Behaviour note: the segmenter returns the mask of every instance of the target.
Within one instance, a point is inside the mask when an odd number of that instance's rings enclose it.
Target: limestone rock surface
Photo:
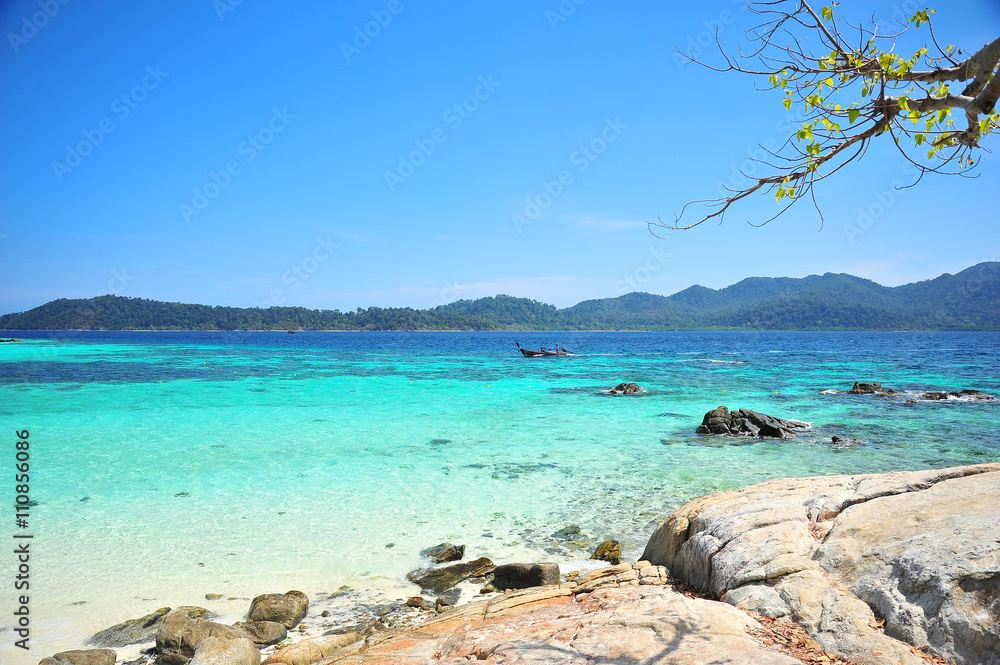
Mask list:
[[[927,646],[933,654],[962,665],[1000,665],[1000,464],[985,464],[939,470],[775,480],[741,490],[712,495],[690,502],[663,521],[651,537],[642,558],[669,568],[673,575],[736,606],[771,616],[788,616],[809,630],[813,638],[828,651],[840,653],[861,663],[923,665],[911,646]]]
[[[413,628],[378,631],[319,660],[317,665],[423,665],[430,663],[453,665],[481,662],[491,665],[590,665],[595,663],[699,665],[710,663],[742,663],[760,665],[795,665],[801,661],[766,648],[761,639],[747,633],[758,624],[746,614],[724,603],[687,597],[665,585],[665,570],[646,562],[607,567],[582,576],[581,583],[549,586],[507,593],[485,601],[460,606]]]

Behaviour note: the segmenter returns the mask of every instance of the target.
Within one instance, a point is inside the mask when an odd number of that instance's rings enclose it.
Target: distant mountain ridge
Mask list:
[[[983,262],[955,274],[890,288],[853,275],[829,273],[798,278],[752,277],[718,290],[696,285],[669,296],[635,292],[618,297],[583,301],[564,310],[532,299],[504,295],[458,301],[430,309],[372,307],[349,312],[291,307],[250,308],[218,307],[106,295],[87,299],[59,299],[27,311],[0,316],[0,330],[539,330],[1000,330],[1000,262]]]

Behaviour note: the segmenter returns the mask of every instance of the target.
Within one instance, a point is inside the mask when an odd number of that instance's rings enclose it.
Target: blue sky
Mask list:
[[[848,272],[894,286],[1000,258],[993,190],[1000,177],[998,155],[983,154],[978,180],[928,176],[916,189],[894,190],[910,177],[892,146],[875,144],[862,163],[826,181],[817,194],[826,222],[805,204],[761,229],[746,224],[774,214],[773,197],[760,197],[736,208],[722,225],[710,223],[661,241],[648,232],[643,219],[671,218],[688,200],[713,196],[760,142],[783,139],[789,116],[775,93],[757,92],[752,79],[678,64],[674,48],[703,44],[716,26],[724,43],[735,44],[753,18],[741,2],[448,2],[417,0],[288,3],[230,0],[144,3],[25,0],[0,7],[3,158],[0,164],[0,313],[24,310],[59,297],[87,297],[107,293],[175,301],[241,306],[278,304],[347,309],[372,305],[426,307],[505,292],[563,306],[637,290],[669,294],[697,283],[717,289],[746,277]],[[1000,34],[1000,7],[991,0],[954,0],[934,18],[938,38],[973,50]],[[843,1],[838,13],[883,19],[916,3]],[[530,199],[545,205],[530,225],[512,223]],[[857,233],[862,210],[879,212]],[[25,27],[46,6],[52,15]]]

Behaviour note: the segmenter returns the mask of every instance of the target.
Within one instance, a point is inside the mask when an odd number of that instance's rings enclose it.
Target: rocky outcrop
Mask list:
[[[634,383],[620,383],[608,391],[609,394],[614,395],[628,395],[637,394],[643,392],[643,389]]]
[[[198,646],[189,665],[260,665],[260,653],[252,640],[245,637],[236,639],[228,639],[211,636],[204,639]]]
[[[110,648],[118,648],[133,644],[137,644],[154,640],[161,621],[172,610],[168,606],[157,610],[141,618],[128,620],[97,633],[88,640],[87,645]],[[176,609],[191,619],[204,618],[208,613],[208,609],[194,606],[183,606]]]
[[[670,663],[674,665],[703,665],[707,663],[753,663],[757,665],[795,665],[801,661],[771,650],[763,639],[750,634],[761,625],[739,610],[725,604],[686,596],[668,587],[665,569],[644,562],[604,568],[582,576],[578,582],[512,592],[491,599],[458,607],[415,627],[378,631],[325,657],[317,665],[360,665],[364,663],[392,663],[396,665],[424,665],[428,663],[467,665],[470,661],[514,665],[583,665],[587,663]],[[276,661],[294,665],[306,665],[300,662]]]
[[[227,640],[247,639],[246,634],[236,628],[200,619],[192,620],[181,610],[173,610],[162,618],[156,635],[157,665],[187,665],[202,641],[209,637],[215,637]]]
[[[241,631],[258,646],[273,645],[287,638],[287,629],[283,624],[273,621],[254,621],[250,622],[238,622],[232,626]]]
[[[441,563],[461,560],[464,556],[466,545],[460,545],[456,546],[446,542],[435,546],[422,550],[419,555],[432,559],[437,563]]]
[[[271,621],[280,623],[289,629],[294,628],[306,615],[309,603],[306,595],[299,591],[294,590],[281,594],[266,594],[255,597],[252,602],[246,620],[250,622],[263,621]]]
[[[610,540],[602,543],[595,549],[590,558],[593,560],[602,560],[610,563],[616,565],[621,563],[621,546],[618,541]]]
[[[436,594],[442,593],[468,578],[482,576],[492,571],[496,567],[490,559],[483,557],[470,562],[455,564],[440,569],[414,571],[408,574],[408,579],[422,588]]]
[[[898,395],[897,391],[890,388],[883,387],[880,382],[860,382],[856,381],[853,387],[848,392],[851,394],[874,394],[887,396]]]
[[[925,661],[914,653],[912,646],[926,646],[936,655],[963,665],[1000,665],[1000,463],[940,470],[776,480],[740,490],[708,496],[689,503],[661,523],[647,545],[643,558],[669,568],[673,575],[733,605],[769,616],[788,616],[807,629],[823,648],[874,665],[922,665]]]
[[[726,406],[720,406],[705,414],[702,423],[695,432],[704,435],[725,435],[759,437],[787,439],[796,437],[796,432],[808,428],[808,424],[797,421],[782,419],[742,408],[731,412]]]
[[[493,572],[494,578],[492,583],[495,589],[499,591],[510,589],[524,589],[532,587],[558,584],[560,572],[559,565],[554,563],[538,563],[534,564],[518,563],[497,566]]]
[[[263,661],[262,665],[309,665],[327,657],[348,645],[356,643],[363,638],[361,632],[351,631],[342,633],[321,636],[297,643],[276,652]]]
[[[970,401],[986,401],[993,400],[994,396],[977,390],[967,389],[962,389],[964,390],[947,392],[943,391],[926,392],[922,394],[922,398],[926,400],[946,400],[950,397],[954,397],[958,399]]]
[[[116,660],[116,655],[115,651],[108,649],[91,649],[87,650],[73,650],[57,653],[52,656],[44,658],[39,662],[39,665],[114,665]]]

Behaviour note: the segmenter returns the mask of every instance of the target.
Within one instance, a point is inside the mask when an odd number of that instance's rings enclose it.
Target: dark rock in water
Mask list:
[[[995,396],[976,390],[964,389],[959,391],[950,393],[951,396],[969,398],[977,400],[993,400]]]
[[[208,593],[204,596],[206,600],[215,600],[223,598],[223,594],[215,593]]]
[[[432,559],[437,563],[461,560],[464,556],[466,545],[460,545],[456,546],[447,542],[422,550],[419,555]]]
[[[530,587],[559,584],[559,565],[554,563],[543,563],[533,564],[515,563],[498,566],[494,571],[493,587],[498,590],[531,588]]]
[[[468,578],[483,575],[493,570],[495,566],[490,559],[484,557],[469,562],[461,563],[430,571],[420,570],[409,573],[407,577],[410,581],[435,594],[440,594]]]
[[[424,610],[430,610],[434,609],[432,605],[425,599],[419,596],[415,596],[409,598],[406,603],[407,607],[412,607]]]
[[[444,445],[452,443],[452,440],[449,439],[437,438],[431,440],[429,444],[436,445]]]
[[[570,540],[575,539],[580,536],[581,530],[579,526],[575,525],[568,525],[552,533],[553,537],[562,540]]]
[[[156,634],[162,619],[172,610],[168,606],[157,610],[152,613],[140,618],[125,621],[95,634],[87,641],[87,645],[108,648],[116,648],[155,640]],[[197,619],[205,617],[209,612],[204,608],[189,606],[184,606],[176,609],[190,619]]]
[[[898,392],[890,388],[884,388],[880,382],[858,382],[856,381],[852,389],[848,391],[851,394],[874,394],[886,396],[897,395]]]
[[[948,400],[948,393],[944,392],[927,392],[922,395],[922,398],[926,400]]]
[[[600,560],[609,562],[613,565],[617,565],[621,563],[621,547],[619,541],[610,540],[604,542],[596,548],[590,558],[593,560]]]
[[[609,390],[609,394],[616,395],[627,395],[636,394],[642,392],[641,387],[634,383],[621,383]]]
[[[191,660],[200,644],[207,638],[216,637],[225,640],[247,640],[245,633],[232,627],[199,619],[193,620],[179,609],[170,612],[161,619],[156,635],[157,665],[186,665]]]
[[[731,412],[723,405],[705,414],[702,424],[697,428],[696,433],[706,435],[729,435],[788,439],[796,437],[796,430],[808,428],[806,424],[798,421],[782,419],[745,409]]]
[[[492,584],[487,584],[480,589],[479,594],[485,594],[492,593],[496,592],[496,587]]]
[[[114,665],[116,658],[116,654],[113,650],[107,649],[92,649],[88,650],[74,650],[57,653],[40,661],[39,665]]]
[[[247,621],[275,621],[281,623],[287,628],[293,628],[305,617],[309,603],[307,596],[299,591],[294,590],[281,594],[266,594],[255,597],[252,602],[247,617]]]
[[[287,636],[287,629],[283,624],[273,621],[252,621],[248,622],[236,622],[233,627],[243,631],[256,645],[261,646],[275,644],[284,640]]]

